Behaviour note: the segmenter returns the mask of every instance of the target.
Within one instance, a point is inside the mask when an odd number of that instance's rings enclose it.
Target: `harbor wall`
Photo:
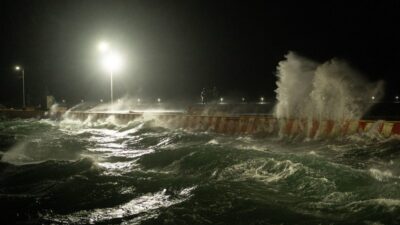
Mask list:
[[[302,136],[312,138],[341,136],[359,133],[368,133],[378,134],[387,137],[394,135],[400,135],[400,121],[366,120],[350,120],[344,121],[322,120],[323,121],[300,119],[277,119],[269,115],[195,115],[183,113],[154,113],[150,114],[136,113],[119,113],[97,112],[73,112],[69,112],[68,117],[81,120],[93,120],[106,119],[112,117],[123,124],[133,120],[149,118],[162,125],[174,129],[182,129],[190,131],[205,131],[233,135],[271,134],[289,136]]]

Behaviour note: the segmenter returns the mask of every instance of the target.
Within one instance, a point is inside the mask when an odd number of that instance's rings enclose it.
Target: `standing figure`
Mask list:
[[[201,97],[200,95],[201,99],[202,104],[206,104],[207,92],[205,88],[203,88],[201,92]]]

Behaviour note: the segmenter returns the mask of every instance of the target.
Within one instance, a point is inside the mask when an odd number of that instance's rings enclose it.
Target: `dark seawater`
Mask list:
[[[201,132],[188,132],[168,129],[151,120],[131,122],[123,125],[116,124],[111,120],[93,123],[65,120],[61,121],[39,120],[0,120],[0,127],[0,224],[7,224],[222,224],[400,224],[400,138],[387,139],[371,134],[316,141],[274,137],[227,136]]]

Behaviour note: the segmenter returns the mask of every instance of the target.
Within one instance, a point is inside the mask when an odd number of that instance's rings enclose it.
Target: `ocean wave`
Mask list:
[[[220,175],[219,173],[220,179],[225,179],[228,177],[241,180],[244,179],[255,179],[266,183],[275,182],[285,179],[295,174],[300,172],[305,173],[307,169],[305,166],[300,163],[295,163],[289,160],[285,160],[281,161],[271,158],[272,159],[254,159],[234,165],[225,169]]]
[[[108,208],[102,208],[91,210],[84,210],[74,213],[66,215],[50,214],[44,216],[43,219],[46,221],[59,223],[90,224],[95,223],[118,222],[120,223],[124,220],[134,219],[135,215],[146,214],[158,214],[157,209],[168,207],[182,202],[190,198],[192,191],[197,187],[194,186],[185,188],[175,193],[168,193],[166,189],[164,189],[158,192],[145,194],[135,198],[124,204]]]
[[[371,168],[370,170],[369,168],[369,173],[370,173],[372,177],[379,181],[388,181],[390,179],[395,178],[399,178],[394,176],[390,170],[385,170],[383,171],[375,168]]]

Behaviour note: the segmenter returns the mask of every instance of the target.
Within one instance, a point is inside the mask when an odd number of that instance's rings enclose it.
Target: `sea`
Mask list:
[[[84,122],[66,118],[58,120],[42,119],[4,119],[0,120],[0,224],[130,224],[151,225],[242,224],[246,225],[281,224],[400,224],[400,138],[395,136],[387,138],[371,133],[320,139],[295,138],[276,135],[227,135],[201,131],[188,131],[165,127],[151,119],[132,121],[123,125],[111,119]]]

